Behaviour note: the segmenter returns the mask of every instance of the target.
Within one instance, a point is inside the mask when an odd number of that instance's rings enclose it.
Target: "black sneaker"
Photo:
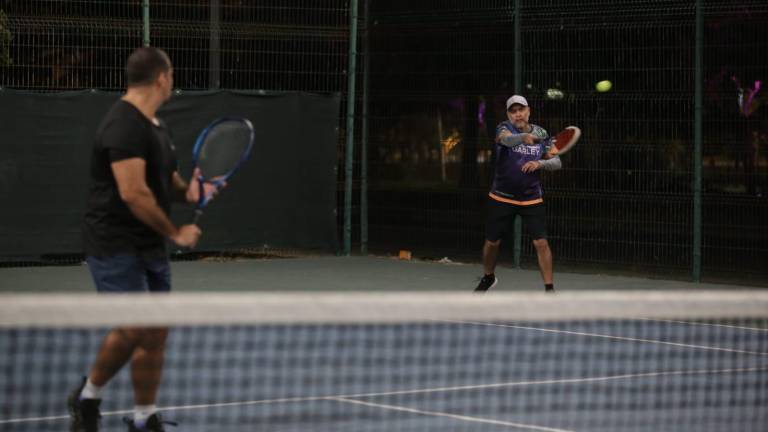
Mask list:
[[[477,292],[485,292],[496,285],[498,282],[498,278],[493,275],[486,275],[481,278],[477,286],[474,291]]]
[[[82,384],[68,396],[68,407],[71,418],[70,427],[70,432],[98,432],[101,415],[99,409],[101,399],[80,399],[80,395],[87,379],[83,378]]]
[[[123,420],[129,427],[128,432],[165,432],[164,424],[168,424],[173,426],[177,426],[177,423],[168,421],[163,421],[159,414],[155,413],[150,416],[147,420],[143,428],[139,428],[134,424],[134,420],[127,418],[123,418]]]

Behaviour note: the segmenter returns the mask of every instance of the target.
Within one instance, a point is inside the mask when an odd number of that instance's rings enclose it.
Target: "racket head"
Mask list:
[[[581,134],[581,130],[575,126],[569,126],[557,134],[550,139],[551,143],[557,150],[556,154],[561,155],[573,148],[580,138]]]
[[[200,180],[206,182],[217,184],[221,184],[231,177],[250,156],[252,151],[255,133],[252,124],[248,119],[237,117],[221,117],[210,124],[199,134],[193,149],[193,164],[200,172]]]

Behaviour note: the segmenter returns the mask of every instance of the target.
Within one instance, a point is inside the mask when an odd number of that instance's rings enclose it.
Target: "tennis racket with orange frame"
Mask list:
[[[550,149],[550,154],[555,155],[561,155],[571,150],[579,140],[581,136],[581,130],[575,126],[569,126],[557,134],[546,139],[544,144],[557,150],[553,152]]]

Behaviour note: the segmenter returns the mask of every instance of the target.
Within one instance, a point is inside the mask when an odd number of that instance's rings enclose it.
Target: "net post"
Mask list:
[[[143,0],[142,4],[143,16],[143,46],[150,47],[150,7],[149,0]]]
[[[361,183],[360,188],[360,253],[364,255],[368,252],[368,172],[367,150],[368,142],[368,108],[368,96],[370,84],[369,78],[370,56],[370,16],[369,12],[370,0],[364,0],[363,23],[364,23],[363,54],[362,118],[361,145],[361,153],[360,158],[361,170],[360,179]]]
[[[517,95],[522,89],[522,56],[521,37],[520,0],[514,0],[514,9],[513,13],[514,27],[514,90]]]
[[[345,189],[343,242],[343,254],[349,257],[351,250],[351,218],[353,175],[353,152],[355,104],[355,78],[356,72],[357,38],[358,0],[352,0],[350,3],[350,24],[347,77],[348,81],[346,124],[345,167]]]
[[[514,25],[514,90],[515,94],[520,94],[522,87],[522,58],[521,35],[521,18],[520,8],[521,10],[520,0],[514,0],[514,9],[513,13]],[[521,218],[518,214],[514,220],[513,240],[514,260],[514,268],[521,268],[522,234],[522,225]]]
[[[514,242],[513,249],[514,253],[513,257],[514,261],[514,268],[521,268],[522,239],[522,221],[521,216],[517,215],[514,218]]]
[[[210,30],[209,63],[209,89],[220,89],[220,84],[221,45],[220,40],[221,27],[220,16],[220,0],[211,0],[210,5]]]
[[[695,83],[694,136],[694,167],[693,190],[693,224],[692,277],[695,282],[701,282],[702,240],[702,161],[703,139],[703,27],[702,0],[696,0],[695,37]]]

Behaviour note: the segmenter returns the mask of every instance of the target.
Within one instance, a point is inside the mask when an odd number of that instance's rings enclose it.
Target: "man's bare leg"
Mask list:
[[[475,289],[475,292],[484,292],[496,285],[497,281],[494,273],[498,257],[501,240],[493,241],[486,240],[483,249],[483,261],[484,275]]]
[[[140,330],[141,334],[139,343],[133,353],[131,360],[131,374],[134,391],[134,400],[136,405],[154,405],[162,374],[162,369],[164,360],[165,344],[168,332],[166,328],[146,328]]]
[[[105,337],[99,350],[95,361],[89,374],[90,381],[95,385],[101,387],[105,385],[128,361],[131,357],[136,346],[136,336],[132,329],[122,328],[114,328]]]
[[[547,292],[554,291],[553,284],[553,260],[551,251],[547,239],[538,239],[533,241],[533,244],[536,250],[540,272]]]
[[[498,240],[494,242],[486,240],[483,248],[483,259],[484,275],[490,275],[494,274],[499,252],[501,240]]]

